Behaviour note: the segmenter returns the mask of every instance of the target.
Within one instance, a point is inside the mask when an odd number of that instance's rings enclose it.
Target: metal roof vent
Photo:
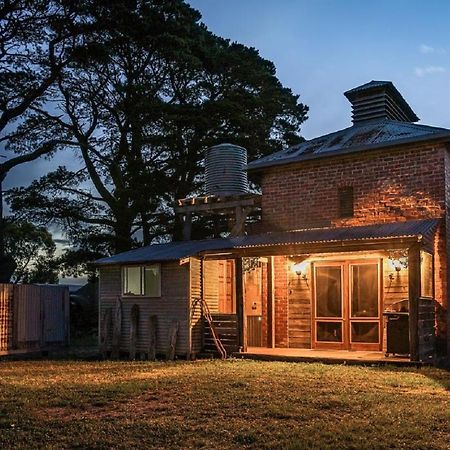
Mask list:
[[[417,122],[419,119],[400,93],[390,81],[373,81],[362,85],[343,93],[352,105],[352,120],[354,124],[368,120],[379,119],[386,119],[405,122]]]
[[[248,182],[246,169],[247,161],[247,152],[245,148],[228,143],[225,143],[208,148],[205,154],[206,195],[229,195],[244,194],[248,192]]]

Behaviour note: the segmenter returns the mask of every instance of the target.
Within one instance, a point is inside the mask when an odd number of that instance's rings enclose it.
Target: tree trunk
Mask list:
[[[121,218],[116,216],[116,224],[114,227],[114,250],[115,254],[116,254],[130,250],[133,248],[133,241],[131,236],[132,226],[132,220],[128,220],[128,219],[124,213]]]

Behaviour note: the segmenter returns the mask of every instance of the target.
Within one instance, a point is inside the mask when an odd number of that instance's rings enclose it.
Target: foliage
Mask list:
[[[49,131],[65,142],[65,146],[81,158],[83,168],[75,173],[62,167],[26,188],[13,190],[9,195],[12,208],[17,214],[41,224],[53,223],[63,227],[74,244],[84,252],[119,252],[160,239],[180,238],[181,225],[174,215],[172,206],[175,200],[198,192],[202,184],[202,152],[209,146],[226,141],[247,147],[251,159],[300,141],[300,125],[306,118],[307,109],[291,91],[283,86],[276,77],[274,64],[260,57],[257,50],[214,36],[200,21],[201,15],[181,0],[145,0],[134,2],[117,0],[107,3],[95,3],[88,9],[94,21],[101,20],[102,29],[95,36],[95,45],[85,46],[76,59],[65,67],[58,82],[58,107],[64,114],[57,114],[43,107],[34,109],[34,113],[24,125],[16,143],[27,146],[29,133],[37,136]],[[102,239],[106,245],[103,249],[98,244]]]
[[[449,422],[450,380],[448,372],[434,368],[363,367],[334,365],[244,361],[240,360],[180,362],[176,363],[56,361],[3,362],[0,367],[1,441],[4,448],[34,447],[39,448],[237,448],[334,449],[341,448],[366,449],[370,448],[447,449],[450,436]]]
[[[85,1],[75,0],[7,0],[0,3],[0,142],[2,153],[0,163],[0,281],[8,281],[14,266],[9,255],[5,255],[2,184],[7,174],[17,166],[55,152],[62,145],[63,136],[54,137],[51,124],[43,125],[41,116],[38,120],[32,114],[33,110],[49,102],[53,98],[55,82],[61,75],[63,69],[72,59],[77,49],[85,44],[89,29],[93,26],[84,13]],[[42,126],[42,133],[30,132],[37,126]]]
[[[55,253],[56,247],[51,235],[45,228],[37,227],[30,223],[26,222],[15,222],[7,221],[5,228],[5,236],[6,248],[9,254],[13,255],[16,263],[16,267],[11,280],[16,283],[58,283],[58,276],[57,261],[55,257]]]

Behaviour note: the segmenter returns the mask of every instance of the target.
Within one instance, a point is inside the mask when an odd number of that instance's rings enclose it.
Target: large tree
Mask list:
[[[14,255],[16,267],[11,279],[15,283],[58,283],[58,260],[55,255],[56,247],[51,235],[47,229],[33,225],[32,223],[19,221],[11,222],[5,219],[5,246],[9,253]]]
[[[36,107],[36,115],[44,119],[42,129],[33,128],[37,134],[50,131],[63,140],[81,159],[80,172],[70,172],[63,167],[33,183],[30,187],[17,189],[10,193],[11,205],[16,212],[41,223],[55,221],[64,228],[86,254],[86,246],[105,251],[104,243],[108,242],[110,253],[128,250],[142,240],[147,245],[160,235],[179,236],[180,225],[175,219],[172,207],[174,200],[198,192],[201,185],[203,151],[209,146],[226,140],[247,147],[251,159],[300,141],[300,126],[306,117],[307,109],[290,90],[284,87],[276,77],[274,64],[260,57],[257,50],[214,36],[200,21],[201,15],[180,0],[143,0],[135,3],[118,1],[93,8],[91,14],[109,18],[111,25],[98,34],[95,45],[65,68],[58,82],[61,115]]]
[[[0,282],[8,281],[14,269],[14,260],[10,254],[6,254],[3,210],[2,185],[8,173],[19,165],[32,161],[44,155],[54,152],[60,143],[59,138],[47,134],[30,140],[27,145],[10,145],[18,136],[18,125],[25,121],[32,108],[48,103],[52,97],[52,89],[62,70],[71,60],[76,49],[84,44],[85,33],[92,25],[84,13],[84,1],[72,0],[1,0],[0,5],[0,147],[1,152],[0,167]],[[32,127],[32,121],[28,121],[28,127]]]

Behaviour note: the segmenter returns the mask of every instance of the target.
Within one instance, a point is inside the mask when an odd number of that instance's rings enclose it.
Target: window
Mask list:
[[[354,217],[354,208],[353,187],[345,187],[343,188],[339,188],[338,192],[339,204],[339,217],[343,218]]]
[[[160,265],[150,265],[148,266],[129,266],[123,267],[122,277],[123,275],[123,295],[128,296],[136,296],[161,297],[161,284]]]

